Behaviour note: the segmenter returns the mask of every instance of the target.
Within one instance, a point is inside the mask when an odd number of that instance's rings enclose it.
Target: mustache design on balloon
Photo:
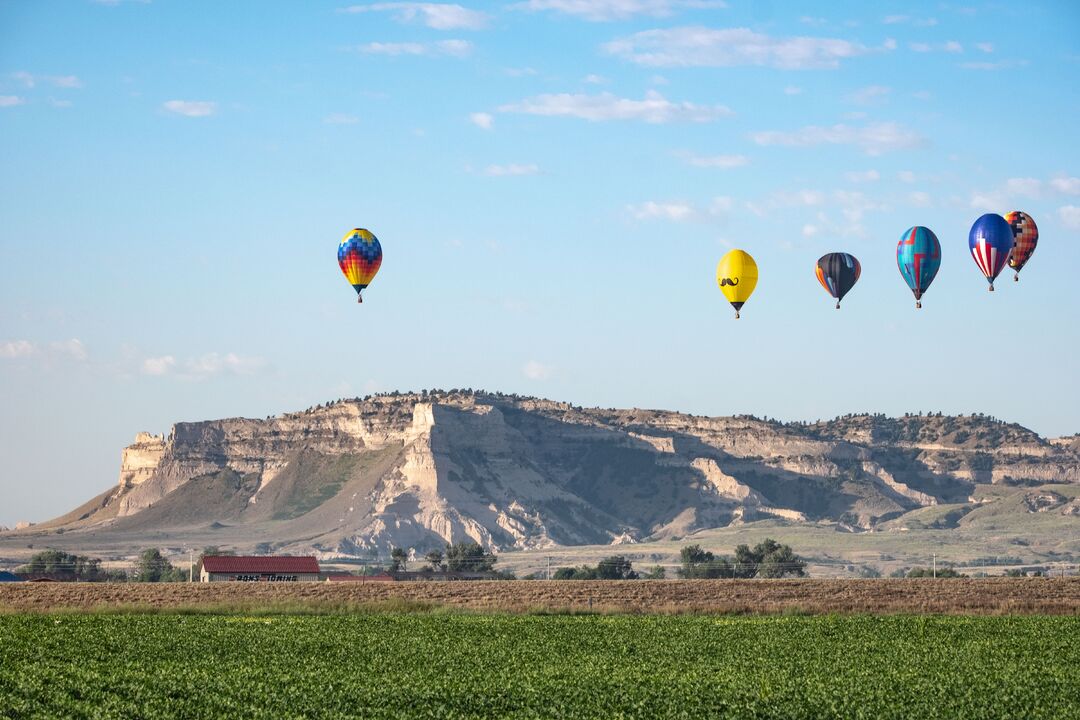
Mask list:
[[[733,287],[738,285],[739,279],[737,278],[733,279],[729,278],[722,278],[720,282],[720,287],[731,286]]]

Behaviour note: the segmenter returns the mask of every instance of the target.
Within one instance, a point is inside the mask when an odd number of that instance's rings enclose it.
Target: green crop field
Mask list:
[[[801,616],[479,615],[434,612],[324,615],[0,615],[0,717],[471,717],[637,717],[1080,718],[1080,619],[1067,617]]]

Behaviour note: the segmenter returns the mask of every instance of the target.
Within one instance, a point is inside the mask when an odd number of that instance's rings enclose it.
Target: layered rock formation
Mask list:
[[[1050,442],[1023,428],[980,417],[908,417],[854,416],[816,424],[783,424],[750,417],[705,418],[665,411],[588,409],[540,399],[469,392],[384,395],[339,402],[265,420],[235,419],[176,424],[167,437],[140,433],[123,454],[118,487],[47,526],[122,534],[199,527],[248,528],[252,539],[333,556],[358,556],[400,545],[421,551],[468,538],[494,550],[628,542],[681,537],[698,530],[773,517],[792,523],[831,522],[851,531],[871,530],[912,511],[942,504],[974,504],[978,486],[1080,483],[1080,449],[1074,441]],[[1033,501],[1033,512],[1055,512],[1075,518],[1077,505],[1048,492]]]

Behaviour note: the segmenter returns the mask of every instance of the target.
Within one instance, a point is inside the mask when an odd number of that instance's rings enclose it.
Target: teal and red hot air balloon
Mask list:
[[[858,260],[850,253],[834,252],[823,256],[818,260],[815,270],[817,279],[822,286],[836,301],[836,309],[840,309],[840,302],[846,294],[850,291],[861,275],[861,266]]]
[[[941,262],[941,249],[939,241],[931,230],[922,226],[916,226],[904,231],[897,245],[897,262],[900,273],[915,296],[917,308],[921,308],[921,298],[938,272]]]
[[[380,268],[382,260],[382,247],[374,234],[364,228],[356,228],[346,233],[338,247],[338,260],[341,270],[357,294],[357,303],[363,303],[361,293],[370,283]]]
[[[969,247],[977,266],[989,283],[989,290],[994,291],[993,282],[1007,263],[1014,244],[1013,230],[1005,219],[997,214],[987,213],[977,219],[969,231]]]
[[[1008,261],[1009,266],[1015,271],[1014,281],[1018,281],[1019,273],[1035,251],[1039,235],[1037,225],[1029,215],[1021,211],[1013,211],[1006,214],[1004,218],[1012,230],[1014,243]]]

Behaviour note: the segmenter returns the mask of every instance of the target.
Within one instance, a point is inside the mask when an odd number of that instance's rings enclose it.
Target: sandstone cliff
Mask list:
[[[775,517],[791,523],[831,522],[851,531],[874,530],[923,507],[972,502],[978,487],[1080,483],[1080,451],[1074,442],[1050,442],[1023,428],[980,417],[908,417],[854,416],[817,424],[785,424],[749,417],[699,417],[666,411],[589,409],[535,398],[457,391],[385,395],[339,402],[264,420],[237,418],[175,425],[166,437],[142,433],[123,452],[118,486],[45,527],[116,534],[158,532],[180,528],[241,528],[248,538],[293,550],[314,549],[325,557],[362,555],[400,545],[421,551],[468,538],[495,550],[620,543],[679,537],[704,529]],[[1077,518],[1076,504],[1064,501],[1044,504],[1052,512]]]

